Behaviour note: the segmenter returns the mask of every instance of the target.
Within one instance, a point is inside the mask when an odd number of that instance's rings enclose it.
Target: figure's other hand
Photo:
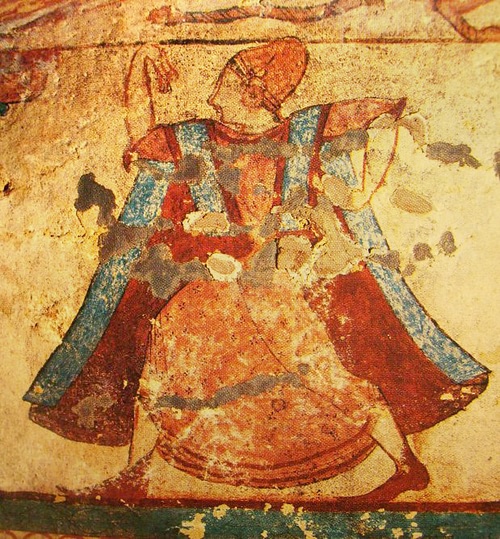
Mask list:
[[[402,116],[396,123],[397,126],[403,127],[409,132],[413,139],[418,145],[421,148],[426,145],[427,141],[427,123],[425,119],[422,115],[417,113]]]

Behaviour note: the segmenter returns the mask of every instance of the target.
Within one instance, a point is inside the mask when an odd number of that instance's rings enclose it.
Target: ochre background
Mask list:
[[[498,100],[499,44],[468,44],[460,42],[449,26],[428,9],[426,2],[388,2],[387,11],[354,10],[340,18],[298,28],[274,21],[244,21],[221,27],[154,28],[145,22],[146,9],[130,1],[112,13],[109,7],[83,13],[79,18],[19,31],[1,39],[1,47],[63,46],[59,59],[48,66],[50,73],[46,91],[33,102],[16,105],[0,123],[0,188],[9,183],[10,193],[0,197],[0,321],[2,329],[2,359],[0,369],[0,443],[1,447],[0,490],[58,493],[58,486],[76,490],[115,475],[126,466],[128,449],[99,447],[68,441],[28,421],[28,405],[21,398],[39,368],[59,342],[78,309],[97,264],[97,210],[79,216],[73,207],[79,175],[93,171],[98,182],[113,190],[120,208],[134,179],[121,165],[121,156],[128,139],[124,125],[123,82],[136,42],[173,38],[222,39],[233,37],[269,38],[296,33],[309,43],[310,64],[304,81],[285,108],[285,113],[315,103],[358,97],[408,97],[408,111],[420,113],[428,122],[428,140],[467,144],[483,166],[477,169],[428,160],[406,133],[401,136],[399,156],[385,186],[376,196],[372,205],[391,247],[400,251],[403,265],[410,260],[413,246],[422,241],[430,245],[435,258],[415,263],[417,270],[407,281],[430,314],[457,342],[493,371],[487,391],[464,411],[412,439],[412,445],[431,473],[431,484],[424,492],[401,494],[399,500],[454,501],[484,501],[498,499],[500,482],[498,455],[498,369],[500,365],[500,280],[497,274],[500,239],[500,180],[494,173],[493,156],[500,149]],[[189,493],[205,498],[246,499],[256,497],[270,501],[324,499],[333,495],[366,491],[391,473],[386,457],[377,452],[353,472],[329,481],[297,489],[263,492],[209,485],[159,463],[153,472],[161,481],[152,481],[151,495],[181,497]],[[225,61],[245,45],[190,43],[163,45],[181,75],[168,96],[157,97],[163,123],[213,115],[206,100]],[[389,197],[398,186],[404,186],[430,200],[434,210],[424,215],[408,214],[392,205]],[[378,34],[411,37],[411,43],[338,43],[340,37]],[[449,257],[436,248],[442,234],[450,230],[458,249]],[[149,7],[163,2],[146,2]]]

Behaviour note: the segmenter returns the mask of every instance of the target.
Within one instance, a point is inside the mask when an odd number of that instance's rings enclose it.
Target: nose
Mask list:
[[[207,101],[210,106],[214,109],[218,118],[221,119],[223,114],[222,108],[219,102],[218,96],[218,92],[214,91]]]

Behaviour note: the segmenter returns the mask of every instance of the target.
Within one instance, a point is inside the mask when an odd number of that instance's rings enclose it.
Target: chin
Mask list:
[[[216,106],[214,106],[212,105],[213,110],[214,108],[216,119],[220,122],[224,122],[224,115],[222,109]]]

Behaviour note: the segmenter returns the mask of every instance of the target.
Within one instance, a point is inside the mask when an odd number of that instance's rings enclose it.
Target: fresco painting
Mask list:
[[[204,537],[493,537],[498,529],[498,420],[496,371],[498,362],[498,140],[498,2],[319,1],[129,2],[5,2],[1,12],[2,232],[5,247],[0,301],[5,337],[2,408],[3,471],[0,476],[0,525],[6,538],[32,532],[85,536]]]

